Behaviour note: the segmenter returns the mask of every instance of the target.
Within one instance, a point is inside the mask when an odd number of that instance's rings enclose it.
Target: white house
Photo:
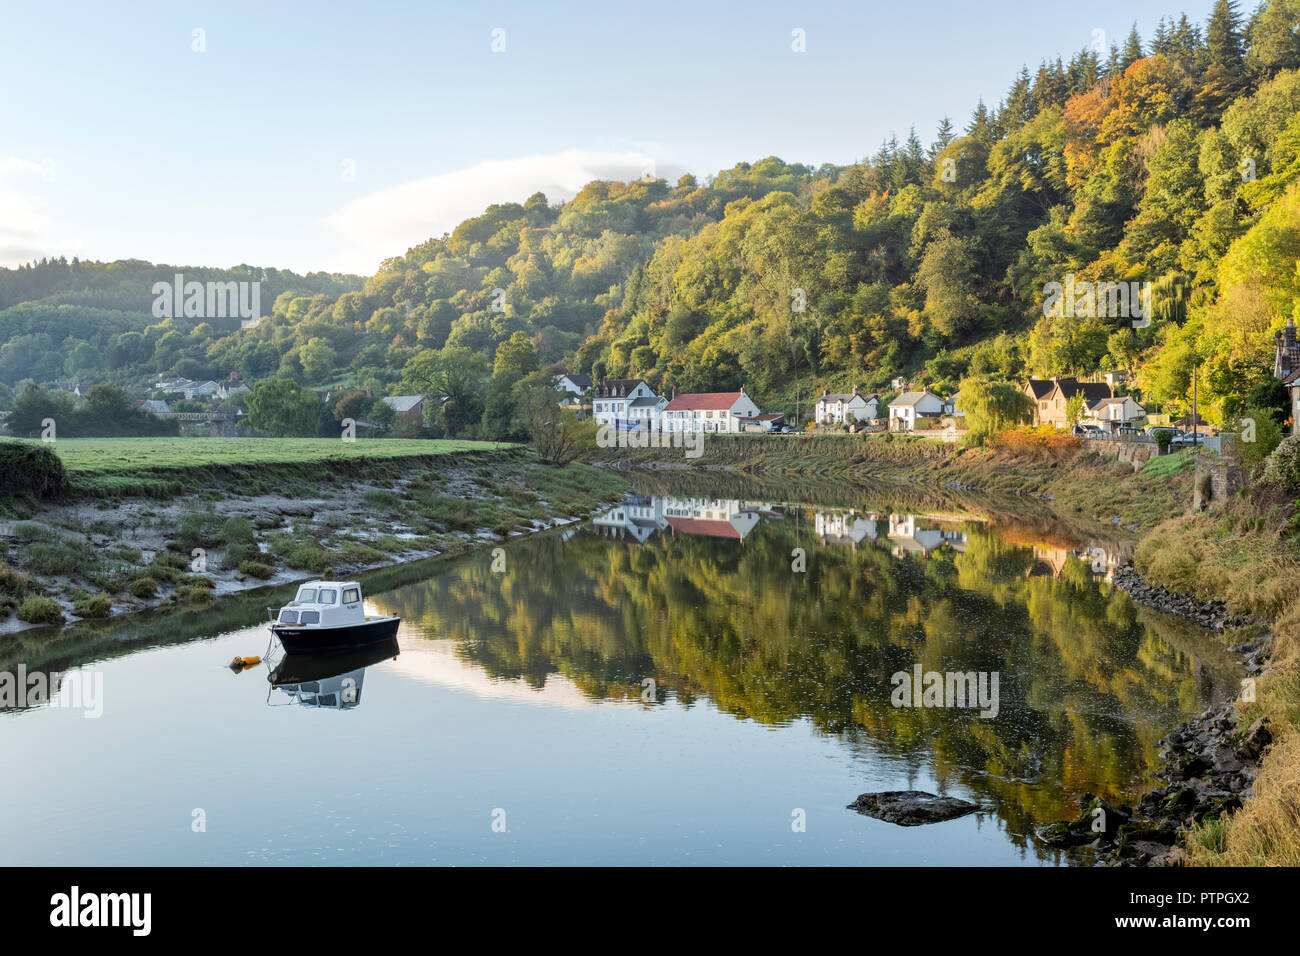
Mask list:
[[[184,395],[187,400],[192,400],[195,398],[202,398],[211,397],[217,394],[219,387],[217,382],[209,380],[205,382],[188,387],[183,390]]]
[[[815,528],[817,536],[825,543],[848,544],[855,548],[863,540],[875,540],[879,537],[877,515],[861,515],[854,511],[849,512],[817,512],[815,516]]]
[[[868,396],[860,394],[858,387],[854,386],[852,393],[830,393],[825,390],[815,405],[815,422],[826,425],[850,423],[856,421],[868,421],[878,417],[878,396],[874,394]]]
[[[688,498],[663,498],[662,515],[672,532],[726,538],[743,541],[765,516],[772,516],[777,513],[766,503],[743,502],[739,500]]]
[[[592,378],[587,375],[572,374],[564,373],[556,376],[554,381],[556,389],[566,394],[562,404],[581,403],[587,391],[592,388]]]
[[[934,418],[944,414],[944,400],[926,388],[921,391],[910,391],[902,394],[889,404],[889,427],[891,431],[909,432],[915,430],[918,420],[922,418]]]
[[[1127,426],[1145,418],[1146,410],[1129,395],[1101,399],[1088,406],[1084,418],[1085,424],[1094,424],[1107,431],[1113,431],[1118,428]]]
[[[688,393],[675,396],[662,410],[662,427],[665,432],[711,432],[736,434],[745,431],[743,420],[757,418],[760,414],[759,408],[747,394],[743,385],[738,392],[706,393]]]
[[[656,395],[643,379],[604,381],[593,387],[593,417],[598,427],[607,425],[620,430],[631,430],[643,428],[658,429],[660,412],[667,403],[665,399]]]

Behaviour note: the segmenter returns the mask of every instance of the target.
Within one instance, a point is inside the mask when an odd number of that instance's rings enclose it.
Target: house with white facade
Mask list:
[[[593,384],[590,376],[586,375],[564,373],[556,376],[554,382],[556,389],[565,394],[561,404],[581,404],[587,392],[591,389]]]
[[[598,427],[607,426],[620,430],[660,429],[660,415],[667,402],[663,397],[657,396],[646,382],[641,379],[603,381],[594,386],[592,392],[593,418]]]
[[[704,393],[688,393],[677,395],[664,406],[662,414],[662,429],[668,432],[700,432],[738,434],[745,431],[744,420],[759,418],[760,410],[742,387],[738,392]]]
[[[824,425],[835,425],[869,421],[878,417],[878,395],[862,395],[856,385],[850,393],[830,393],[825,390],[815,405],[815,422]]]
[[[769,504],[734,500],[672,497],[663,499],[662,512],[663,518],[674,533],[709,536],[744,541],[764,517],[781,517]]]
[[[642,544],[653,534],[668,527],[663,511],[664,498],[635,496],[628,499],[592,520],[593,528],[602,536],[617,540],[632,540]]]
[[[1084,424],[1095,425],[1107,431],[1113,432],[1120,427],[1127,427],[1145,419],[1147,410],[1128,395],[1101,399],[1087,406],[1083,420]]]
[[[890,431],[909,432],[916,430],[918,421],[924,418],[937,418],[944,413],[944,400],[927,389],[905,392],[889,403],[889,427]]]
[[[815,516],[815,526],[816,534],[823,543],[834,544],[847,544],[856,549],[857,545],[863,541],[876,541],[879,535],[878,525],[879,517],[874,514],[861,515],[855,511],[843,512],[819,512]]]

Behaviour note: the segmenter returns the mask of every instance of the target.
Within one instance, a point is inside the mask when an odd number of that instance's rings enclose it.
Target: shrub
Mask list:
[[[152,577],[142,577],[132,581],[129,589],[132,595],[140,599],[145,599],[152,598],[157,592],[157,583]]]
[[[0,564],[0,607],[6,611],[18,606],[19,602],[25,594],[29,585],[29,581],[26,575],[4,564]]]
[[[1068,432],[1062,431],[1050,425],[1042,425],[1037,427],[1024,427],[1006,430],[1000,433],[996,440],[996,446],[1012,453],[1027,454],[1037,457],[1060,457],[1081,447],[1080,439]]]
[[[1264,462],[1261,479],[1266,483],[1286,489],[1300,489],[1300,436],[1293,435],[1283,440]]]
[[[32,595],[24,599],[18,609],[18,616],[20,620],[30,623],[58,624],[62,622],[64,618],[62,609],[58,602],[48,598]]]
[[[54,451],[43,443],[6,440],[0,442],[0,496],[21,495],[31,495],[37,498],[47,499],[61,497],[67,493],[69,485],[62,461]]]
[[[93,555],[66,543],[61,542],[54,544],[34,544],[28,550],[28,563],[32,570],[42,575],[70,575],[82,569],[93,567],[97,562]]]
[[[1275,420],[1271,411],[1252,407],[1245,410],[1242,420],[1253,422],[1253,441],[1241,441],[1236,445],[1243,467],[1248,475],[1254,477],[1267,458],[1278,448],[1283,436],[1281,427]]]
[[[260,552],[257,546],[252,524],[246,518],[232,517],[223,524],[222,537],[226,547],[226,566],[237,566],[258,556]]]
[[[255,561],[244,561],[239,564],[238,568],[241,573],[263,580],[268,579],[274,575],[275,569],[271,566],[267,564]]]
[[[74,609],[77,614],[84,618],[106,618],[110,616],[112,609],[112,600],[110,596],[102,593],[75,601]]]

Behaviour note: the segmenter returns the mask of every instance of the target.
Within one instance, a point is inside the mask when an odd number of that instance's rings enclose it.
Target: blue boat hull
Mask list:
[[[287,654],[309,654],[350,649],[391,640],[395,637],[400,623],[400,618],[388,618],[359,624],[334,627],[299,627],[272,625],[271,630]]]

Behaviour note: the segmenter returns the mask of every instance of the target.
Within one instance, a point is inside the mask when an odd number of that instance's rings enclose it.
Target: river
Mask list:
[[[364,576],[368,608],[403,616],[396,646],[366,656],[273,669],[273,659],[236,674],[227,662],[266,651],[265,606],[287,598],[284,589],[222,600],[211,608],[5,637],[0,671],[52,674],[62,696],[7,701],[0,715],[0,747],[11,770],[0,779],[0,861],[8,865],[101,864],[916,864],[1064,865],[1090,862],[1037,844],[1033,828],[1074,815],[1083,792],[1130,803],[1148,787],[1159,738],[1184,718],[1234,694],[1240,673],[1215,636],[1135,605],[1107,580],[1132,543],[1071,529],[1049,515],[898,488],[865,493],[784,489],[779,500],[740,496],[719,480],[704,490],[645,490],[598,517],[458,559],[426,562]],[[861,792],[904,789],[947,793],[979,804],[979,812],[943,823],[903,828],[845,808]],[[997,696],[983,702],[899,701],[919,673],[972,674]]]

